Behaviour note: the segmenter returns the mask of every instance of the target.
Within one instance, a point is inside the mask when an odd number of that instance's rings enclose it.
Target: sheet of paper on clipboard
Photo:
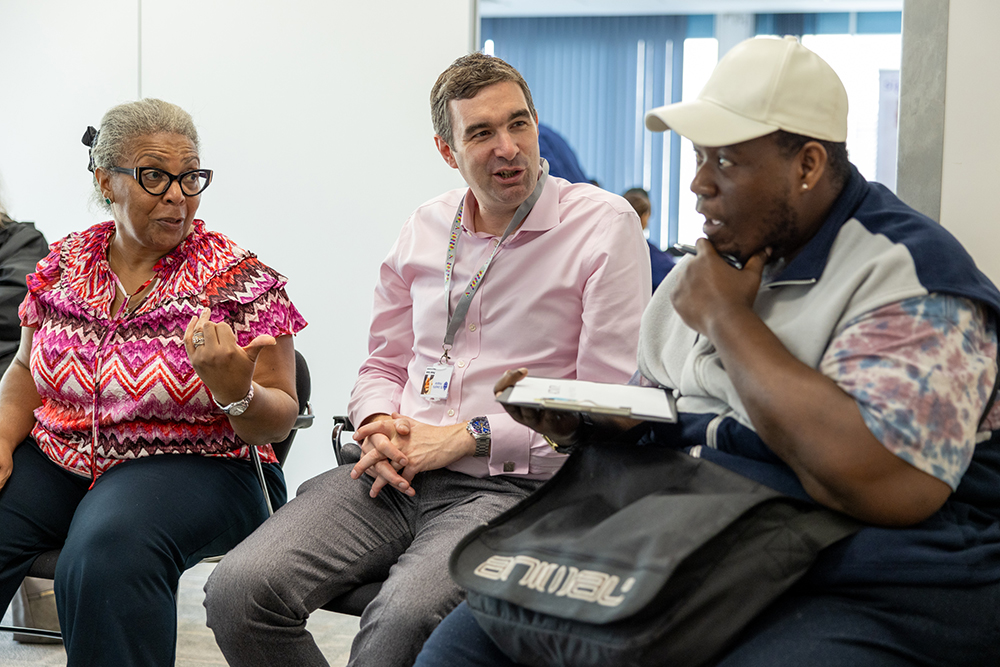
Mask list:
[[[600,414],[620,415],[646,421],[677,422],[677,414],[674,398],[671,392],[661,388],[591,382],[578,380],[537,378],[529,376],[521,380],[515,385],[506,389],[498,398],[499,403],[529,407]]]

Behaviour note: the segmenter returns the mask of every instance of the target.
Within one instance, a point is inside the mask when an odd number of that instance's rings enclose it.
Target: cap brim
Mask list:
[[[708,147],[716,147],[732,145],[760,137],[778,131],[779,127],[745,118],[714,103],[701,99],[688,102],[681,102],[650,110],[645,117],[645,124],[648,129],[655,132],[662,132],[670,129],[689,139],[696,145]]]

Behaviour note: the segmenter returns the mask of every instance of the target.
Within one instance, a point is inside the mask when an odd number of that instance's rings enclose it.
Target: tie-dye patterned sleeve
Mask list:
[[[820,370],[856,399],[867,427],[887,449],[909,463],[956,488],[970,462],[975,447],[977,427],[996,378],[997,339],[996,326],[985,309],[971,300],[942,294],[933,294],[906,300],[878,308],[848,323],[837,333],[821,362]]]

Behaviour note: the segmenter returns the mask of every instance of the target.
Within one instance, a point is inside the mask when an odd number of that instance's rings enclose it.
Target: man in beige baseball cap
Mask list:
[[[822,556],[812,575],[754,622],[718,665],[994,665],[1000,650],[995,604],[1000,588],[1000,534],[1000,430],[976,439],[980,419],[991,410],[990,392],[997,380],[995,324],[1000,313],[1000,293],[945,228],[911,209],[880,184],[868,183],[847,160],[847,96],[840,78],[824,60],[792,38],[745,40],[723,57],[697,99],[651,110],[645,124],[653,131],[673,130],[693,141],[698,165],[691,187],[705,221],[696,256],[683,259],[658,289],[644,315],[638,363],[646,379],[679,391],[678,409],[708,424],[695,452],[763,483],[856,517],[869,525]],[[983,512],[994,536],[981,545],[970,517]],[[729,266],[717,253],[731,253],[746,263],[742,271]],[[962,408],[963,383],[980,396]],[[973,619],[981,613],[992,619],[992,630]]]
[[[697,100],[652,110],[645,120],[652,130],[672,129],[694,141],[697,169],[691,186],[706,222],[694,256],[683,258],[655,292],[642,320],[637,366],[645,382],[674,391],[680,424],[666,427],[597,414],[584,421],[542,410],[515,417],[564,447],[604,440],[670,447],[716,463],[776,490],[857,518],[865,527],[822,553],[811,571],[747,626],[731,628],[731,640],[717,639],[711,663],[717,667],[879,666],[928,665],[996,666],[1000,645],[996,606],[1000,596],[1000,408],[994,408],[1000,293],[944,227],[913,210],[883,186],[867,182],[848,161],[845,142],[847,102],[843,86],[829,65],[792,38],[747,40],[725,55]],[[463,604],[438,627],[415,665],[511,666],[511,660],[495,657],[519,649],[520,631],[485,634]],[[553,650],[535,664],[578,664]],[[729,604],[740,604],[754,583],[733,587]],[[719,253],[736,255],[743,269],[728,264]],[[483,660],[460,660],[477,646]]]
[[[708,159],[714,164],[700,170],[691,187],[698,196],[698,210],[706,216],[705,233],[718,251],[745,260],[769,247],[774,259],[789,259],[816,232],[851,173],[845,143],[847,132],[847,95],[841,80],[828,64],[793,37],[782,39],[751,39],[738,44],[720,62],[696,100],[656,108],[646,114],[646,127],[653,131],[673,130],[693,141],[700,165]],[[708,191],[707,170],[733,164],[741,177],[756,179],[736,202]],[[797,165],[788,159],[800,155]]]

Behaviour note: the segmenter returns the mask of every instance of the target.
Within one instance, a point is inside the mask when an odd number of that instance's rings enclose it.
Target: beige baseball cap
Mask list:
[[[720,61],[696,100],[677,103],[650,110],[644,118],[648,130],[659,132],[671,129],[700,146],[717,147],[735,144],[781,130],[831,142],[846,142],[848,102],[846,91],[840,79],[827,62],[803,46],[793,35],[783,39],[759,38],[745,40],[731,49]]]

